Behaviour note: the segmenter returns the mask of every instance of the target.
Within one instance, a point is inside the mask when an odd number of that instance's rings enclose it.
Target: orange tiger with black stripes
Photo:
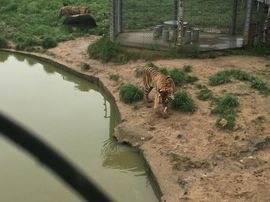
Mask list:
[[[76,6],[65,6],[61,8],[60,7],[59,13],[59,17],[66,16],[76,15],[81,14],[86,14],[90,13],[90,9],[88,7],[82,6],[74,7]]]
[[[168,113],[168,104],[174,99],[175,85],[173,79],[169,76],[167,76],[163,74],[156,69],[151,67],[144,67],[143,72],[144,72],[143,76],[144,90],[144,101],[147,105],[148,108],[150,102],[149,98],[149,94],[154,87],[156,91],[156,93],[154,101],[154,112],[157,113],[159,103],[161,103],[163,108],[162,113],[163,111],[163,115],[167,115]]]

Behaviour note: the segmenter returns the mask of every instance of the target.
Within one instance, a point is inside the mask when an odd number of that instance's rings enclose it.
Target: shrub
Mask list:
[[[182,71],[180,71],[176,69],[175,69],[171,71],[170,70],[170,75],[174,81],[175,85],[178,86],[179,86],[186,82],[186,74]]]
[[[143,68],[139,67],[137,67],[134,72],[136,77],[138,78],[143,76],[144,72]]]
[[[262,92],[268,91],[269,89],[267,85],[267,83],[260,79],[256,78],[254,78],[251,82],[251,87],[258,90]]]
[[[113,42],[107,37],[102,37],[93,43],[88,46],[88,54],[90,58],[101,60],[102,62],[117,61],[121,55],[122,52],[119,45],[118,44]]]
[[[193,83],[199,80],[198,77],[194,76],[188,76],[190,75],[186,76],[186,82],[189,83]]]
[[[151,67],[158,70],[160,68],[152,62],[147,62],[146,65],[147,67]]]
[[[160,72],[165,75],[169,75],[170,74],[169,70],[165,67],[163,67],[159,69]]]
[[[90,69],[91,68],[89,64],[82,62],[80,65],[81,72],[82,71],[86,71]]]
[[[117,74],[114,74],[110,75],[109,79],[110,77],[110,80],[117,81],[119,80],[120,76]]]
[[[8,45],[7,40],[5,38],[1,37],[0,38],[0,48],[6,48]]]
[[[184,65],[183,67],[183,71],[187,73],[192,72],[192,66],[190,65]]]
[[[215,74],[214,75],[209,77],[209,85],[214,86],[226,83],[229,83],[231,81],[230,78],[230,72],[226,71],[222,71],[220,72],[219,72]]]
[[[216,123],[217,126],[224,129],[233,129],[235,120],[236,119],[236,115],[233,113],[229,113],[227,114],[222,114],[218,119]]]
[[[202,86],[201,88],[200,86],[199,92],[197,94],[197,98],[201,100],[209,100],[213,98],[213,94],[211,90],[209,90],[206,86]]]
[[[236,107],[239,106],[239,103],[237,99],[234,95],[228,94],[225,95],[217,101],[216,105],[215,106],[213,110],[212,108],[212,113],[218,113],[220,114],[233,112]]]
[[[196,111],[196,107],[191,97],[187,92],[183,90],[184,91],[180,91],[175,94],[175,98],[172,102],[172,107],[173,109],[185,112],[192,112]]]
[[[42,40],[42,44],[43,48],[48,49],[48,48],[52,48],[57,46],[57,42],[54,38],[48,37]]]
[[[128,83],[129,84],[125,84],[120,87],[120,94],[119,92],[120,98],[121,100],[126,103],[132,103],[137,101],[142,100],[143,96],[143,91],[137,87],[132,84]]]

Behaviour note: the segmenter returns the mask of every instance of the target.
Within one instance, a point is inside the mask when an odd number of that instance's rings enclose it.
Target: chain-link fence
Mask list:
[[[178,25],[179,5],[180,0],[110,0],[116,2],[115,7],[114,18],[116,22],[116,31],[117,29],[116,39],[120,44],[128,46],[158,49],[169,48],[176,45]],[[195,44],[204,49],[218,49],[240,47],[243,45],[243,35],[245,26],[247,5],[248,0],[189,0],[185,0],[184,5],[183,45],[190,45]]]

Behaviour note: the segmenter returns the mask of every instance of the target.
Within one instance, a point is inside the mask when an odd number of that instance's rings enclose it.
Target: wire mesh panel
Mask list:
[[[201,49],[222,49],[239,47],[243,47],[243,36],[246,13],[246,0],[193,0],[191,1],[185,1],[184,10],[184,17],[186,25],[185,36],[186,43],[199,42]],[[192,39],[187,41],[187,37],[190,38]],[[188,35],[192,35],[192,37],[188,37]]]
[[[154,48],[167,47],[175,42],[176,36],[176,31],[177,25],[176,21],[177,17],[177,0],[122,0],[122,32],[123,33],[119,34],[118,41],[123,44],[132,46]]]

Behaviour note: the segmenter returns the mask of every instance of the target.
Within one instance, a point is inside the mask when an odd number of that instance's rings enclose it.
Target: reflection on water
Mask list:
[[[157,200],[145,171],[144,163],[137,151],[129,147],[117,144],[110,136],[119,118],[117,109],[106,94],[99,92],[98,87],[68,73],[52,66],[24,56],[4,53],[0,53],[0,110],[35,132],[43,139],[59,151],[91,178],[117,201],[145,201],[149,202]],[[64,185],[25,153],[6,142],[0,137],[0,201],[66,201],[81,201],[81,199],[72,192]]]

